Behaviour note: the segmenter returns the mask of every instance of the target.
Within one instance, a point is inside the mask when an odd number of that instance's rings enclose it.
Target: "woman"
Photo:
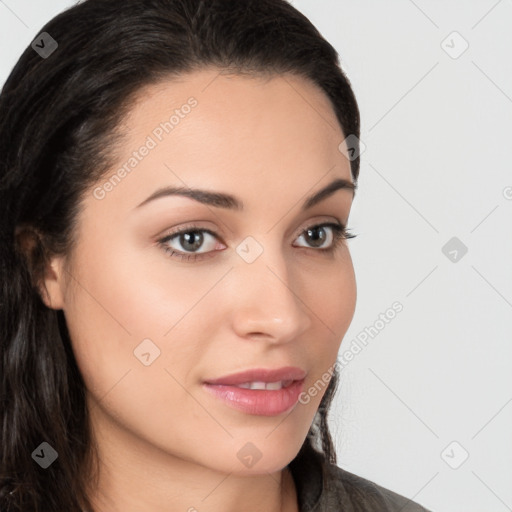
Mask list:
[[[338,467],[326,417],[337,382],[336,355],[355,310],[356,282],[346,239],[352,236],[346,225],[357,184],[359,112],[350,84],[338,64],[337,54],[305,17],[283,0],[236,1],[232,0],[86,0],[52,19],[23,54],[5,84],[0,99],[2,243],[1,376],[2,405],[0,510],[4,511],[262,511],[425,511],[412,501]]]

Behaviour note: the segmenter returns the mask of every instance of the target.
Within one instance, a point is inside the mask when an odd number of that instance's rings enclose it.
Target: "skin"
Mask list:
[[[122,126],[126,138],[118,150],[118,169],[172,111],[193,95],[199,104],[118,184],[101,201],[93,196],[92,189],[84,196],[75,250],[66,256],[53,258],[45,276],[43,296],[47,306],[64,311],[77,361],[86,385],[93,433],[102,465],[98,483],[91,494],[97,510],[104,512],[167,511],[298,511],[296,490],[287,465],[301,448],[327,385],[306,404],[298,403],[291,412],[269,417],[248,414],[232,408],[202,389],[202,381],[256,367],[275,368],[291,365],[306,369],[305,391],[335,363],[340,344],[352,320],[356,301],[355,275],[346,239],[331,253],[322,253],[303,230],[323,222],[347,223],[354,194],[343,188],[303,213],[299,210],[305,198],[337,178],[351,179],[350,162],[337,148],[345,138],[327,96],[313,84],[297,76],[283,75],[266,79],[237,75],[220,75],[217,69],[207,68],[141,90]],[[196,251],[213,255],[193,262],[169,257],[156,241],[191,222],[217,233],[216,238],[204,233],[203,245]],[[189,197],[165,196],[135,208],[158,188],[169,185],[195,187],[232,194],[245,203],[243,212],[203,205]],[[235,248],[249,235],[263,247],[263,253],[250,265],[239,256]],[[148,367],[134,357],[134,349],[147,337],[162,351]],[[249,469],[243,465],[236,454],[248,441],[256,445],[263,457]],[[178,236],[166,246],[191,254],[190,246],[182,246]],[[331,246],[331,228],[326,228],[324,248]]]

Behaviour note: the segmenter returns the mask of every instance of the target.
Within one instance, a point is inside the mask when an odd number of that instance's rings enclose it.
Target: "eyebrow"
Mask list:
[[[179,187],[169,186],[157,190],[137,206],[137,208],[162,197],[173,196],[184,196],[195,200],[203,204],[220,208],[236,210],[243,210],[244,206],[242,201],[229,194],[185,187]],[[305,211],[320,202],[329,197],[338,190],[351,190],[354,198],[357,185],[346,179],[338,178],[323,188],[308,197],[303,203],[300,211]]]

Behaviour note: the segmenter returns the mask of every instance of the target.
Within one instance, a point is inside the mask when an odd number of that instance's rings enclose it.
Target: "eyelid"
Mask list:
[[[165,231],[163,234],[156,237],[156,241],[158,242],[165,238],[169,238],[177,234],[187,231],[187,230],[192,231],[194,230],[201,231],[208,233],[217,239],[221,238],[218,232],[216,232],[211,229],[207,228],[202,225],[202,221],[191,221],[190,223],[186,223],[182,226]],[[294,233],[294,240],[299,236],[303,234],[307,229],[332,222],[333,217],[342,228],[346,228],[347,224],[342,222],[336,216],[323,216],[325,217],[315,220],[310,220],[303,223],[301,225]]]
[[[338,218],[333,216],[329,217],[325,216],[326,217],[315,220],[309,220],[301,224],[301,226],[294,234],[294,239],[301,235],[308,229],[319,226],[327,224],[339,224],[342,228],[346,228],[346,224],[342,223]],[[336,220],[333,222],[333,218]]]
[[[179,226],[179,227],[167,229],[160,235],[155,236],[155,239],[157,242],[163,239],[168,238],[180,233],[188,231],[200,231],[208,233],[216,238],[220,238],[219,233],[211,229],[204,227],[204,221],[192,221]]]

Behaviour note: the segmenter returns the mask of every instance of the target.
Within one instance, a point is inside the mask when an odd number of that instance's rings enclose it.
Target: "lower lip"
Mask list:
[[[288,387],[277,390],[254,390],[226,385],[216,385],[204,383],[204,387],[211,393],[222,400],[228,405],[249,414],[265,416],[275,416],[288,411],[295,406],[301,393],[304,379],[299,381],[293,381]]]

